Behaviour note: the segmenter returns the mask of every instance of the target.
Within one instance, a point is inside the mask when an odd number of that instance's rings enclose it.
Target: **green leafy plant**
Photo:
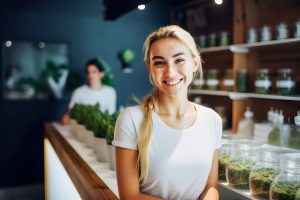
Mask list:
[[[106,128],[106,138],[107,144],[112,145],[112,142],[114,138],[114,134],[115,126],[116,121],[119,114],[119,112],[116,112],[112,114],[109,119],[108,126]]]

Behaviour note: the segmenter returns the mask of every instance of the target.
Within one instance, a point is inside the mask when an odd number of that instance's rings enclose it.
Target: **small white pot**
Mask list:
[[[99,138],[95,137],[94,148],[94,149],[96,153],[97,159],[101,162],[107,162],[109,161],[107,145],[106,140],[103,138]]]
[[[112,145],[107,145],[109,158],[110,168],[111,170],[115,170],[116,168],[115,153],[115,147]]]
[[[85,142],[86,129],[84,125],[80,124],[78,124],[77,134],[79,142],[80,141],[81,142]]]
[[[86,142],[88,146],[89,147],[93,149],[94,148],[94,144],[95,140],[94,133],[92,131],[88,130],[86,131],[87,137],[86,138]]]

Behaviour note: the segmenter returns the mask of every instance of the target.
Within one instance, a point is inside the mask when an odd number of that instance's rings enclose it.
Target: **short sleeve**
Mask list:
[[[134,124],[133,118],[129,108],[125,108],[120,114],[116,122],[114,137],[114,139],[112,142],[113,145],[119,147],[130,149],[137,150],[137,133]]]
[[[115,112],[116,110],[116,101],[117,97],[116,96],[116,92],[114,88],[112,88],[111,91],[111,99],[108,106],[108,112],[111,114]]]
[[[220,116],[218,116],[220,115],[216,113],[215,122],[216,140],[215,149],[219,149],[221,147],[222,133],[222,120]]]
[[[72,109],[76,102],[77,103],[78,103],[78,99],[79,95],[78,92],[79,94],[78,89],[78,87],[73,93],[71,97],[71,99],[68,107],[70,108],[68,109]]]

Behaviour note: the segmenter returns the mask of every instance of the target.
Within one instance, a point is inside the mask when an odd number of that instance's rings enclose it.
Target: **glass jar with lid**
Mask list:
[[[271,185],[270,192],[270,200],[294,200],[299,198],[297,196],[296,198],[297,191],[300,187],[300,153],[289,153],[285,154],[282,154],[280,160],[280,171],[279,175],[276,176]]]
[[[222,138],[222,145],[220,149],[220,155],[218,161],[218,165],[219,171],[218,169],[219,176],[219,180],[222,181],[226,181],[226,166],[230,158],[233,154],[234,150],[234,141],[236,141],[232,138]]]
[[[227,183],[232,186],[239,189],[249,189],[249,177],[251,168],[254,166],[257,161],[258,156],[257,152],[259,151],[261,145],[259,143],[249,140],[245,139],[241,139],[236,141],[235,146],[235,150],[234,154],[229,160],[226,166],[226,175]]]
[[[233,78],[232,69],[227,69],[225,72],[224,78],[223,81],[223,89],[227,91],[233,91],[234,83]]]
[[[219,88],[219,82],[220,84],[219,77],[219,70],[217,69],[209,69],[208,71],[206,83],[208,91],[209,90],[218,90]]]
[[[291,124],[290,127],[290,133],[288,141],[288,145],[290,148],[299,149],[300,149],[300,111],[298,111],[297,114],[298,115],[294,117],[294,120],[295,124]]]
[[[264,147],[260,150],[259,156],[258,163],[256,163],[250,172],[249,179],[250,192],[255,196],[259,198],[265,199],[269,199],[269,191],[271,184],[275,177],[279,174],[280,170],[280,156],[283,152],[283,149],[280,148]]]
[[[241,68],[243,69],[239,69],[237,72],[236,84],[236,88],[238,92],[248,92],[248,73],[246,68]]]
[[[295,82],[294,73],[292,69],[290,68],[281,68],[283,69],[279,69],[279,75],[277,80],[276,83],[277,90],[278,94],[287,95],[289,95],[294,94],[295,90]]]
[[[272,84],[271,79],[269,75],[269,70],[265,68],[260,68],[262,69],[257,69],[257,73],[255,81],[255,92],[257,93],[266,94],[271,92],[271,86]]]

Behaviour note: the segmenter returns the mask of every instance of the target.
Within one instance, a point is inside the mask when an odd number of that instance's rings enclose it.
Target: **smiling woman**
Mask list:
[[[119,115],[116,125],[115,136],[113,143],[116,147],[116,168],[120,199],[129,199],[218,199],[217,187],[218,183],[218,171],[217,156],[221,143],[222,125],[220,116],[213,110],[189,101],[187,97],[188,88],[196,72],[202,74],[201,60],[192,36],[182,28],[173,25],[161,28],[149,35],[145,42],[144,48],[145,52],[144,58],[149,75],[153,81],[154,91],[144,99],[141,105],[127,108]]]

